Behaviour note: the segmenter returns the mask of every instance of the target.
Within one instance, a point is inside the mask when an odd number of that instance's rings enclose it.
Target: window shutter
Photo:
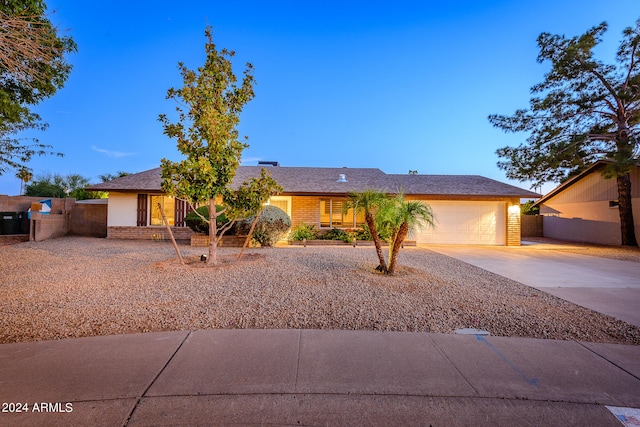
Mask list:
[[[184,219],[187,213],[187,202],[183,200],[177,199],[175,201],[175,217],[174,215],[175,220],[174,225],[180,227],[185,227]]]
[[[137,205],[137,226],[147,226],[147,194],[138,194]]]

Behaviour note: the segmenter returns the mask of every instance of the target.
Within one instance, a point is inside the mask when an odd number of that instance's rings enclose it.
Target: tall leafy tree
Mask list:
[[[131,173],[124,171],[119,171],[114,174],[110,173],[107,173],[99,175],[98,176],[101,182],[105,182],[110,181],[114,179],[130,175]]]
[[[207,41],[205,45],[206,58],[204,64],[195,71],[189,69],[182,63],[178,63],[184,86],[178,89],[168,89],[167,98],[179,101],[180,106],[176,107],[178,121],[174,123],[163,113],[159,118],[167,136],[177,141],[177,148],[186,158],[178,163],[162,158],[162,191],[187,200],[193,205],[209,204],[209,229],[210,243],[207,264],[217,264],[217,245],[225,229],[218,230],[216,218],[222,214],[242,211],[237,202],[245,199],[248,193],[261,197],[265,193],[257,189],[260,185],[249,183],[245,185],[245,190],[235,197],[230,187],[240,162],[242,152],[249,145],[240,140],[237,128],[243,107],[254,97],[254,85],[253,66],[247,62],[240,85],[232,67],[233,51],[218,50],[213,42],[210,28],[206,28],[205,33]],[[274,186],[267,173],[258,178],[263,187]],[[219,211],[215,208],[216,199],[228,200],[230,205]]]
[[[65,181],[65,177],[59,174],[47,174],[37,176],[32,183],[26,186],[25,193],[26,196],[41,197],[46,197],[63,198],[67,197],[69,190]]]
[[[39,175],[32,183],[26,186],[25,195],[37,197],[49,197],[62,198],[71,197],[80,200],[107,198],[107,192],[92,192],[84,189],[91,183],[89,179],[78,174],[70,174],[65,176],[56,173],[52,175],[48,174]]]
[[[26,165],[34,155],[59,154],[51,151],[51,146],[32,138],[17,138],[20,132],[31,129],[44,130],[47,126],[38,114],[30,110],[33,106],[50,97],[62,88],[71,70],[71,65],[66,62],[65,55],[76,50],[76,46],[71,37],[61,36],[58,30],[50,21],[46,13],[46,6],[43,0],[7,0],[0,3],[0,175],[12,169],[29,169]]]
[[[607,64],[594,57],[593,50],[601,41],[607,29],[606,22],[594,27],[583,34],[572,38],[543,32],[538,38],[539,49],[538,62],[550,62],[551,68],[542,83],[533,86],[529,109],[517,110],[513,116],[491,115],[488,120],[495,126],[509,132],[529,132],[528,140],[517,147],[505,147],[496,151],[501,160],[498,164],[509,178],[534,181],[536,185],[549,181],[560,182],[580,172],[598,159],[608,159],[612,162],[604,169],[603,177],[617,180],[622,246],[637,246],[632,212],[630,171],[637,165],[640,152],[638,138],[640,130],[640,19],[634,26],[624,29],[615,63]]]

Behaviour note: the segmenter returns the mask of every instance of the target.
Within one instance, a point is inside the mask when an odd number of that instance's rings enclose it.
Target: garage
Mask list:
[[[502,202],[462,201],[426,201],[433,209],[436,225],[435,229],[426,228],[415,231],[415,238],[418,243],[459,244],[506,245],[506,204]]]

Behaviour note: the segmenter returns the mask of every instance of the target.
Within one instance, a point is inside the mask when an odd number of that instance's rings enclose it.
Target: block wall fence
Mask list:
[[[107,237],[107,204],[78,203],[74,198],[55,198],[20,196],[12,196],[0,195],[0,212],[21,212],[25,214],[22,224],[22,234],[29,236],[29,240],[38,241],[69,235],[100,237]],[[51,213],[47,214],[32,212],[30,221],[27,214],[32,203],[45,199],[51,199],[52,204]]]

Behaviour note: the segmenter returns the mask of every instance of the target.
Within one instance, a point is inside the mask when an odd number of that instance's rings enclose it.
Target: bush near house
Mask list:
[[[290,233],[289,238],[294,241],[313,240],[317,238],[318,231],[315,229],[315,225],[311,224],[300,223],[300,224],[292,228]]]
[[[326,231],[317,230],[313,224],[308,224],[302,223],[294,227],[293,227],[289,235],[290,239],[294,241],[313,240],[333,240],[342,241],[347,243],[351,243],[355,240],[364,241],[372,241],[371,233],[365,223],[360,228],[353,230],[346,230],[334,228]]]
[[[268,247],[272,246],[286,234],[291,227],[291,219],[283,210],[275,206],[266,205],[260,213],[252,235],[252,240],[264,247]],[[238,233],[243,234],[248,234],[254,221],[255,217],[249,217],[238,222]]]
[[[355,233],[345,231],[345,230],[334,228],[332,228],[325,233],[319,236],[320,239],[327,240],[335,240],[342,241],[346,243],[352,243],[355,238]]]
[[[209,235],[209,223],[205,221],[195,212],[191,211],[186,215],[184,220],[186,225],[193,231],[197,233]],[[207,204],[196,209],[197,212],[205,218],[209,219],[209,209]],[[229,222],[225,215],[221,213],[221,215],[217,217],[217,223],[219,228],[225,225]],[[223,206],[216,205],[216,211],[220,212],[223,208]]]

